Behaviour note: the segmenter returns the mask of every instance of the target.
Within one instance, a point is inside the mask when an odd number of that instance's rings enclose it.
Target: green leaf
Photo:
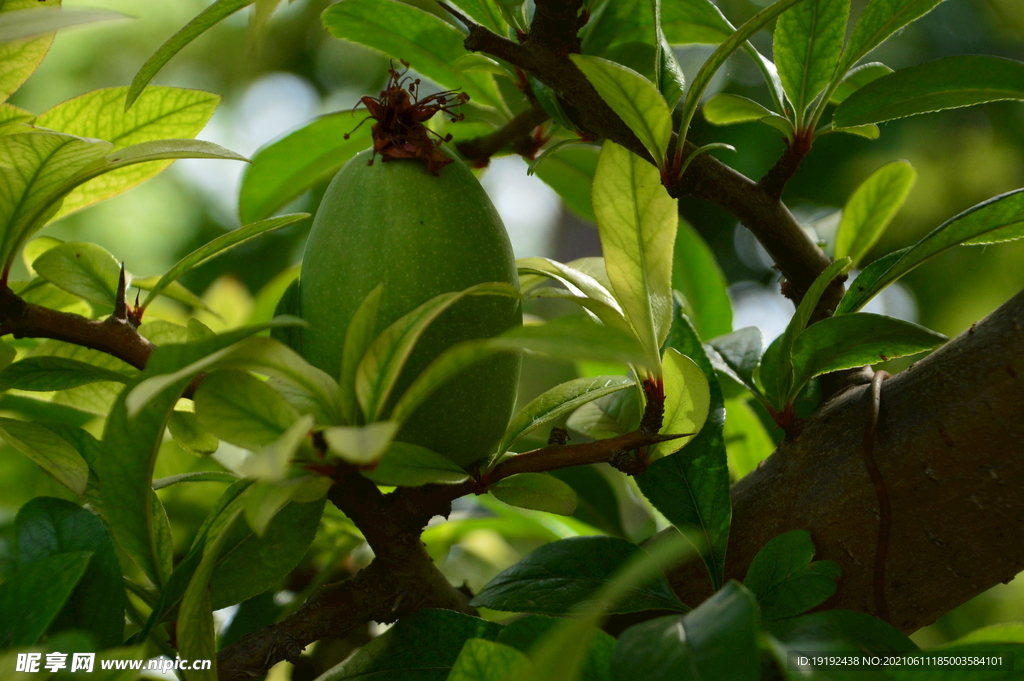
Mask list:
[[[462,45],[465,35],[441,18],[406,4],[392,0],[345,0],[327,8],[321,18],[327,31],[336,37],[362,44],[397,59],[406,59],[415,70],[447,89],[464,88],[475,104],[504,109],[504,104],[494,82],[492,74],[477,72],[456,73],[453,65],[466,51]]]
[[[875,244],[905,201],[917,178],[917,173],[908,161],[896,161],[883,166],[864,181],[851,196],[844,207],[841,221],[835,239],[835,259],[850,257],[855,267]]]
[[[745,399],[726,400],[727,416],[723,433],[727,446],[729,468],[733,481],[738,481],[754,470],[761,462],[770,456],[775,448],[775,444],[758,416]]]
[[[0,127],[21,123],[29,124],[36,118],[33,113],[7,103],[2,103],[0,106]]]
[[[36,497],[20,508],[14,523],[17,536],[17,557],[19,569],[29,569],[42,559],[85,551],[93,554],[87,570],[54,625],[54,629],[77,628],[87,630],[94,636],[101,647],[115,647],[123,642],[125,600],[122,573],[115,549],[106,529],[100,519],[75,503],[50,497]]]
[[[804,331],[821,296],[834,279],[848,271],[851,265],[850,258],[841,258],[830,264],[815,280],[808,289],[782,335],[771,344],[762,357],[760,369],[760,377],[767,397],[779,411],[791,402],[798,390],[794,384],[794,375],[792,357],[793,353],[792,348],[797,337]]]
[[[508,25],[503,18],[498,4],[500,0],[460,0],[457,5],[471,17],[492,31],[503,36],[507,34]]]
[[[528,653],[540,645],[552,635],[565,620],[561,618],[544,615],[532,614],[513,620],[503,628],[497,639],[499,643],[503,643],[523,652]],[[609,666],[616,639],[594,626],[586,628],[585,635],[589,642],[585,649],[585,655],[577,681],[609,681]]]
[[[24,39],[0,45],[0,64],[4,65],[3,71],[0,75],[0,101],[4,101],[20,87],[32,74],[46,55],[55,35],[51,33],[34,38]],[[7,13],[32,8],[61,6],[60,0],[48,0],[41,2],[34,0],[7,0],[0,9],[0,13]]]
[[[649,370],[657,372],[660,346],[671,324],[672,302],[671,286],[673,249],[678,218],[676,200],[670,197],[662,184],[657,169],[624,148],[606,140],[603,147],[594,181],[593,200],[608,275],[617,298],[650,358],[646,362]]]
[[[408,358],[419,339],[434,320],[462,298],[475,295],[495,295],[518,298],[520,294],[513,287],[502,283],[484,283],[473,286],[462,291],[440,294],[399,319],[391,325],[373,341],[360,361],[356,373],[356,394],[367,420],[374,421],[380,416]]]
[[[621,391],[583,405],[567,419],[567,427],[594,439],[603,439],[621,435],[636,429],[639,425],[642,409],[635,391]]]
[[[446,681],[507,681],[514,677],[511,675],[528,673],[531,667],[529,659],[523,653],[512,647],[485,639],[473,638],[466,642],[454,664]]]
[[[188,308],[212,311],[206,303],[179,282],[171,282],[159,293],[167,298],[185,304]],[[159,282],[160,276],[153,276],[131,279],[131,286],[141,291],[150,291]]]
[[[160,140],[193,138],[207,125],[221,98],[204,91],[161,86],[149,88],[130,111],[124,112],[124,100],[129,88],[119,87],[95,90],[55,106],[37,118],[36,125],[80,137],[100,139],[112,143],[114,152],[142,143]],[[147,165],[135,165],[115,171],[77,187],[65,199],[56,217],[60,217],[116,195],[152,177],[168,167],[172,161],[167,160]]]
[[[808,327],[795,341],[793,347],[793,362],[796,379],[795,387],[820,374],[876,363],[932,350],[948,340],[945,336],[920,326],[890,317],[864,313],[855,313],[828,318]]]
[[[764,339],[759,327],[745,327],[732,333],[712,339],[708,344],[716,351],[723,362],[725,367],[715,366],[716,370],[722,371],[756,393],[757,391],[753,376],[761,360],[764,349]],[[716,358],[712,354],[712,362]]]
[[[731,519],[730,484],[723,430],[725,411],[721,390],[711,364],[690,322],[677,306],[667,346],[692,359],[703,372],[708,383],[710,395],[708,415],[700,432],[683,450],[653,462],[643,474],[635,478],[642,493],[673,525],[685,532],[694,527],[698,534],[702,556],[713,583],[718,588],[724,581],[724,563]]]
[[[797,121],[803,122],[803,113],[815,98],[831,81],[842,52],[850,9],[850,0],[804,0],[782,14],[778,19],[773,38],[773,54],[787,97],[794,107]]]
[[[826,610],[797,617],[764,622],[765,629],[795,650],[813,652],[867,652],[873,654],[912,652],[919,650],[913,642],[886,622],[865,613],[842,610]]]
[[[257,151],[244,174],[239,196],[239,213],[243,224],[266,218],[319,183],[325,183],[354,155],[370,146],[370,124],[358,125],[365,117],[365,110],[338,112],[324,116]]]
[[[455,484],[463,482],[469,478],[467,472],[446,457],[431,450],[414,444],[399,442],[392,442],[372,470],[363,471],[363,475],[378,484],[395,486],[414,487],[429,484]]]
[[[177,484],[191,482],[222,482],[231,484],[238,481],[239,477],[229,472],[221,471],[200,471],[169,476],[163,478],[155,479],[152,485],[153,489],[157,490]]]
[[[488,491],[498,499],[512,506],[562,515],[571,516],[576,510],[578,499],[574,490],[567,484],[555,477],[542,473],[531,473],[527,472],[510,476],[488,487]]]
[[[219,446],[218,438],[202,428],[193,412],[177,411],[172,412],[168,424],[168,429],[173,439],[182,449],[197,456],[207,456],[216,452]]]
[[[622,515],[619,498],[609,479],[601,471],[601,467],[594,465],[585,465],[553,470],[548,473],[569,485],[577,493],[578,503],[572,517],[612,536],[626,537],[627,533],[622,525]]]
[[[7,390],[13,388],[23,390],[44,392],[68,389],[98,381],[114,381],[126,384],[132,377],[121,373],[76,360],[51,356],[40,356],[26,358],[9,366],[0,373],[0,389]]]
[[[503,349],[525,349],[563,359],[578,361],[583,360],[610,362],[645,363],[649,356],[633,334],[626,334],[620,329],[596,324],[582,315],[559,317],[542,324],[531,324],[514,328],[489,341],[492,347]]]
[[[713,125],[728,125],[759,120],[774,114],[770,110],[758,103],[748,98],[733,94],[723,93],[712,97],[704,104],[703,111],[706,120]]]
[[[264,382],[243,371],[235,370],[221,370],[209,373],[196,390],[194,398],[197,418],[203,429],[228,442],[247,449],[256,450],[277,440],[299,417],[299,413],[276,391]]]
[[[680,220],[677,228],[672,269],[672,287],[684,296],[684,312],[693,323],[701,338],[710,338],[729,333],[732,329],[732,311],[727,289],[727,282],[712,251],[697,231],[686,220]]]
[[[808,531],[798,530],[782,534],[769,541],[757,554],[748,569],[744,584],[756,596],[763,618],[771,620],[799,615],[824,602],[834,594],[841,571],[838,565],[831,561],[812,562],[816,549]]]
[[[167,62],[183,48],[208,29],[230,15],[251,4],[254,0],[216,0],[176,33],[153,54],[139,70],[128,89],[124,106],[127,111],[140,96],[148,84]]]
[[[620,635],[612,660],[612,680],[627,681],[640,678],[646,681],[674,681],[678,679],[729,679],[733,681],[756,681],[762,677],[756,633],[758,614],[753,595],[736,582],[731,582],[691,612],[683,616],[663,617],[630,627]]]
[[[341,398],[341,412],[349,423],[357,423],[359,418],[359,407],[356,389],[356,379],[359,363],[377,336],[377,321],[380,302],[384,284],[380,284],[367,294],[354,313],[346,330],[340,370],[339,387]],[[394,420],[405,421],[396,417]]]
[[[535,550],[490,581],[470,603],[475,606],[510,612],[528,612],[560,615],[570,613],[582,603],[593,599],[602,588],[610,584],[623,566],[645,554],[644,549],[624,540],[611,537],[575,537],[547,544]],[[643,582],[631,585],[617,602],[611,604],[607,612],[624,613],[655,609],[687,610],[674,595],[663,574],[659,573],[648,576]]]
[[[635,71],[612,61],[587,55],[571,55],[572,59],[606,102],[634,133],[655,160],[659,168],[664,168],[667,148],[672,132],[672,121],[669,106],[655,85]]]
[[[659,22],[658,29],[658,59],[656,72],[658,76],[657,84],[659,90],[665,99],[670,111],[674,110],[683,96],[685,89],[685,76],[670,45],[661,30]]]
[[[234,247],[263,234],[274,231],[308,218],[309,213],[297,213],[263,220],[230,231],[218,237],[181,259],[164,274],[152,288],[142,304],[144,310],[154,298],[173,282],[191,270]]]
[[[394,421],[380,421],[361,426],[339,426],[325,429],[322,433],[327,443],[330,452],[348,463],[363,466],[370,466],[380,459],[392,441],[398,430],[400,424]]]
[[[292,461],[299,449],[309,436],[314,423],[313,415],[304,415],[299,418],[276,440],[253,452],[235,468],[235,472],[245,477],[267,482],[279,482],[288,478]]]
[[[575,144],[568,146],[564,146],[545,155],[544,162],[536,167],[535,174],[557,192],[566,206],[580,217],[592,223],[596,223],[591,201],[591,189],[599,155],[599,148],[592,145]]]
[[[842,127],[869,124],[925,113],[1008,99],[1019,100],[1024,99],[1024,62],[989,56],[961,55],[936,60],[897,71],[879,78],[853,93],[837,107],[833,117],[834,125]]]
[[[131,18],[127,15],[114,11],[96,8],[86,8],[74,7],[64,8],[57,6],[46,7],[41,6],[33,9],[11,11],[0,13],[0,43],[7,43],[27,38],[31,38],[67,27],[89,23],[118,19]]]
[[[872,140],[880,138],[880,130],[877,125],[870,125],[833,128],[826,128],[817,134],[821,135],[833,133],[841,133],[850,134]]]
[[[242,497],[243,505],[243,513],[247,524],[258,538],[264,538],[272,521],[291,501],[306,502],[322,499],[333,482],[329,478],[317,475],[304,475],[296,477],[268,482],[256,482],[247,489]]]
[[[695,43],[716,44],[725,40],[735,29],[714,3],[709,0],[666,1],[662,3],[661,14],[661,25],[669,44],[691,44]]]
[[[943,0],[871,0],[862,12],[845,48],[837,73],[845,73],[863,57],[897,31],[930,11]]]
[[[33,262],[33,266],[38,274],[63,290],[110,309],[115,307],[120,267],[114,256],[98,245],[85,242],[72,242],[62,244],[48,250]]]
[[[830,99],[830,103],[838,105],[859,89],[871,82],[886,75],[893,73],[893,69],[879,62],[871,62],[856,67],[848,72],[846,76],[837,86]]]
[[[88,568],[92,554],[88,552],[72,552],[48,556],[16,571],[0,586],[0,645],[5,648],[34,645],[61,611]]]
[[[445,681],[466,642],[471,639],[496,639],[501,629],[500,625],[453,611],[426,609],[402,618],[385,633],[375,638],[341,663],[321,675],[317,681],[345,681],[351,679],[372,679],[376,681]]]
[[[44,427],[34,423],[7,418],[0,418],[0,437],[10,446],[34,462],[55,479],[79,496],[85,495],[89,471],[88,466],[77,450],[60,437]]]
[[[512,419],[497,449],[498,454],[504,453],[526,434],[551,422],[587,402],[635,385],[633,377],[615,376],[601,376],[574,379],[554,387],[540,395],[529,403]]]
[[[660,432],[664,434],[682,434],[688,436],[654,445],[648,448],[648,460],[652,461],[678,451],[687,445],[699,433],[708,417],[711,399],[709,382],[700,367],[691,359],[670,346],[666,351],[663,360],[665,398],[663,423]]]
[[[562,283],[571,293],[578,293],[603,304],[612,309],[622,317],[622,311],[618,303],[609,291],[606,285],[600,282],[593,276],[577,268],[547,258],[535,257],[517,259],[517,265],[520,275],[527,274],[537,275],[553,279]],[[521,287],[525,294],[533,289],[526,286],[521,278]],[[616,326],[609,320],[604,320],[610,326]]]
[[[1024,237],[1024,188],[995,197],[963,212],[946,221],[911,247],[884,256],[864,269],[848,289],[837,310],[836,315],[854,312],[860,309],[883,289],[917,266],[947,249],[960,244],[975,245],[1004,242]]]

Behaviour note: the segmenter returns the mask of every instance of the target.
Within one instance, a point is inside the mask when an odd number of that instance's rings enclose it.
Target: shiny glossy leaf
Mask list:
[[[858,66],[851,70],[836,88],[830,99],[830,103],[839,104],[860,88],[877,79],[888,74],[893,73],[893,69],[879,62],[871,62]]]
[[[850,257],[855,267],[875,244],[905,201],[917,178],[917,173],[908,161],[896,161],[883,166],[866,179],[852,194],[844,207],[841,221],[835,239],[835,258]]]
[[[848,41],[837,72],[844,73],[860,61],[863,57],[897,31],[930,11],[944,0],[870,0],[862,12]]]
[[[785,12],[779,18],[773,35],[773,55],[787,96],[797,113],[797,120],[802,120],[802,113],[831,80],[842,53],[850,9],[850,0],[804,0]]]
[[[798,530],[779,535],[767,543],[757,554],[748,569],[744,584],[755,596],[765,619],[773,620],[799,615],[827,600],[836,590],[841,571],[838,565],[831,561],[811,562],[816,550],[809,531]]]
[[[660,434],[680,434],[685,436],[677,439],[661,443],[648,448],[648,456],[651,461],[666,456],[683,448],[700,432],[708,416],[711,396],[709,382],[700,368],[694,361],[670,346],[666,351],[663,360],[665,398],[663,422]]]
[[[107,308],[113,308],[116,302],[116,296],[120,271],[120,267],[114,256],[98,245],[85,242],[65,243],[48,250],[33,262],[33,267],[39,275],[66,291]]]

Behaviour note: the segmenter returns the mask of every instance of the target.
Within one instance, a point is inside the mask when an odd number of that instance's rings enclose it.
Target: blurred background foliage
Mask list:
[[[224,99],[201,137],[247,155],[320,114],[353,107],[363,94],[376,94],[386,81],[387,59],[369,50],[328,36],[318,17],[331,0],[297,0],[281,5],[258,44],[249,37],[248,10],[236,14],[192,43],[157,76],[155,83],[209,90]],[[908,159],[920,175],[909,199],[867,261],[917,240],[950,216],[992,196],[1024,185],[1024,105],[1006,102],[886,123],[878,141],[833,134],[820,138],[784,196],[800,220],[826,238],[832,215],[862,180],[889,160]],[[42,233],[68,240],[94,241],[124,260],[129,271],[141,276],[162,273],[181,256],[238,224],[237,199],[244,164],[221,161],[179,161],[167,172],[129,192],[57,222]],[[423,538],[453,581],[466,581],[474,590],[539,544],[557,538],[600,531],[642,540],[662,524],[620,478],[593,468],[566,472],[575,488],[588,490],[576,518],[567,519],[461,499],[451,522],[431,528]],[[46,61],[10,102],[37,113],[95,88],[126,85],[154,49],[208,4],[207,0],[66,0],[65,4],[109,8],[137,18],[60,32]],[[953,337],[1024,287],[1024,241],[990,247],[952,249],[918,269],[876,302],[888,314],[914,320]],[[1018,0],[949,0],[871,55],[896,69],[953,54],[989,54],[1024,60],[1024,4]],[[481,178],[507,224],[517,256],[545,255],[564,261],[600,252],[595,228],[563,207],[557,195],[538,178],[527,176],[521,158],[496,158]],[[708,204],[684,199],[681,212],[711,246],[730,284],[735,327],[759,325],[770,340],[783,329],[793,307],[778,294],[778,277],[764,251],[734,219]],[[189,274],[183,282],[220,315],[200,314],[215,330],[239,324],[259,313],[260,292],[276,276],[299,261],[309,221],[243,245]],[[368,560],[354,527],[336,512],[328,512],[316,543],[279,593],[257,597],[223,617],[227,642],[271,620],[318,583],[350,573]],[[939,644],[986,624],[1024,618],[1024,578],[985,593],[914,636],[922,644]],[[721,141],[735,145],[739,153],[713,152],[751,177],[760,177],[783,151],[778,133],[755,123],[715,129],[698,117],[692,130],[698,143]],[[0,451],[0,579],[14,512],[33,495],[67,496],[44,473],[8,448]],[[219,490],[213,482],[162,489],[178,547],[184,551]],[[724,69],[712,88],[767,101],[763,80],[750,62],[739,56]],[[522,394],[527,398],[575,374],[581,368],[530,359],[527,363]],[[305,668],[275,670],[276,677],[306,678],[362,642],[357,637],[349,642],[321,642]],[[197,459],[167,440],[155,476],[220,467],[215,459]],[[26,413],[16,397],[7,395],[0,406],[23,417],[76,420],[99,434],[101,420],[54,404],[50,413]],[[768,0],[716,0],[726,15],[738,25]],[[712,48],[690,45],[677,51],[684,70],[691,77]],[[188,312],[162,300],[150,315],[183,323]],[[772,446],[763,436],[746,453],[730,450],[731,457],[762,458]],[[314,212],[322,187],[299,198],[289,209]],[[770,36],[762,33],[754,42],[770,55]],[[752,418],[738,406],[729,417]],[[865,2],[854,0],[854,16]]]

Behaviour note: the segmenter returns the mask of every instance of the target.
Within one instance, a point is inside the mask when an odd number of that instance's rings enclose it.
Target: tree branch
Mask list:
[[[517,153],[529,155],[533,153],[539,144],[530,133],[549,118],[540,106],[534,105],[518,114],[504,126],[487,135],[460,143],[456,146],[460,154],[478,166],[485,166],[493,155],[509,147]]]

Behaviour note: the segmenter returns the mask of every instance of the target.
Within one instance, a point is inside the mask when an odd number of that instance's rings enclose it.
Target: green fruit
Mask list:
[[[315,218],[304,255],[299,301],[302,316],[310,325],[303,333],[302,352],[309,362],[336,377],[339,373],[346,330],[357,307],[378,284],[383,284],[376,329],[377,333],[430,298],[485,282],[519,283],[510,242],[495,208],[472,173],[458,160],[444,167],[436,178],[420,162],[404,160],[369,164],[370,150],[349,160],[330,184]],[[397,439],[438,451],[463,466],[490,454],[505,430],[514,405],[520,367],[520,357],[504,354],[474,365],[439,388],[404,424]],[[466,297],[434,321],[415,348],[392,395],[392,403],[431,361],[454,344],[467,340],[492,337],[522,322],[520,301],[491,295]]]

